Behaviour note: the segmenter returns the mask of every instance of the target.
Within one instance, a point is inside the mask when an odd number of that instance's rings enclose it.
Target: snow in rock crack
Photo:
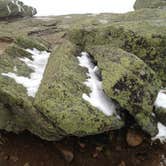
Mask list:
[[[50,53],[45,51],[40,51],[34,48],[35,49],[26,49],[26,51],[32,54],[32,60],[26,57],[22,58],[19,58],[19,60],[26,64],[26,65],[35,72],[33,72],[30,75],[30,77],[19,76],[15,73],[10,72],[8,73],[2,73],[2,75],[8,77],[12,78],[19,84],[23,85],[27,90],[28,97],[29,96],[35,97],[36,94],[40,85],[48,60]],[[15,67],[16,69],[16,66]]]
[[[90,104],[98,109],[104,113],[105,115],[110,116],[114,114],[116,114],[115,105],[111,99],[105,94],[103,89],[102,86],[102,82],[99,78],[98,73],[101,73],[98,71],[100,71],[98,67],[93,64],[91,59],[88,53],[84,52],[83,52],[80,54],[82,55],[77,57],[80,66],[88,69],[88,73],[87,74],[88,78],[84,83],[85,85],[91,89],[91,93],[89,95],[85,94],[82,95],[83,99],[90,103]]]
[[[154,137],[151,139],[154,140],[159,139],[161,143],[165,143],[166,141],[166,126],[160,122],[158,122],[158,134]],[[166,92],[165,90],[161,90],[158,94],[157,98],[155,102],[155,106],[157,107],[166,108],[166,96],[165,92]]]
[[[161,143],[165,143],[166,141],[166,126],[159,122],[158,123],[157,127],[158,125],[158,131],[159,131],[157,135],[151,139],[154,140],[152,141],[159,139]]]
[[[159,93],[155,102],[155,106],[158,107],[166,108],[166,93],[163,92],[166,92],[166,90],[164,91],[165,90],[161,90]]]

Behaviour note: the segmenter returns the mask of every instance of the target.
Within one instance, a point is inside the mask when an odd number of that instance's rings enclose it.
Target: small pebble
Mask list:
[[[143,135],[138,132],[132,130],[128,130],[126,138],[126,140],[129,146],[135,147],[136,146],[140,145],[143,141]]]
[[[124,161],[120,161],[122,162],[117,166],[126,166],[125,162]]]
[[[80,148],[84,149],[86,146],[84,143],[79,143]]]
[[[12,162],[16,162],[20,159],[16,156],[10,156],[10,160],[14,161]]]
[[[30,166],[30,164],[28,162],[23,165],[25,166]]]
[[[72,151],[61,145],[58,145],[57,143],[56,147],[59,151],[65,160],[70,163],[71,162],[73,161],[74,157],[74,155]]]

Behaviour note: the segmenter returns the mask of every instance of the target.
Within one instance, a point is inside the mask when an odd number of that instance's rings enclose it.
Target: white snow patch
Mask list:
[[[155,102],[155,106],[158,107],[166,108],[166,90],[161,90],[159,93]]]
[[[111,99],[104,93],[102,86],[102,82],[99,78],[98,73],[100,73],[100,71],[98,67],[93,64],[90,57],[88,53],[84,52],[83,52],[80,54],[82,55],[77,57],[79,61],[79,65],[88,69],[88,73],[87,74],[88,78],[84,83],[85,85],[91,89],[91,93],[89,95],[85,94],[82,95],[83,99],[87,101],[93,106],[97,108],[105,114],[105,115],[110,116],[114,114],[116,115],[115,105]]]
[[[17,0],[12,0],[12,4],[13,2],[16,6],[17,4],[18,10],[20,13],[21,11],[21,7]]]
[[[108,22],[108,20],[99,20],[99,22],[103,24],[107,24]]]
[[[22,10],[22,8],[18,1],[15,1],[16,6],[17,4],[18,10],[20,13]]]
[[[166,141],[166,126],[159,122],[158,123],[158,131],[159,131],[157,135],[151,139],[154,140],[152,141],[159,139],[161,143],[165,143]]]
[[[19,76],[16,74],[11,72],[7,73],[2,73],[3,76],[6,76],[12,78],[19,84],[23,85],[27,90],[28,97],[29,96],[35,97],[36,94],[40,85],[48,60],[50,53],[45,51],[40,51],[34,48],[35,49],[26,49],[26,51],[32,54],[32,58],[33,60],[30,59],[25,57],[26,58],[19,58],[21,61],[25,63],[28,67],[34,71],[30,75],[30,79],[29,77]]]
[[[11,10],[9,6],[7,4],[8,14],[9,16],[11,14]]]

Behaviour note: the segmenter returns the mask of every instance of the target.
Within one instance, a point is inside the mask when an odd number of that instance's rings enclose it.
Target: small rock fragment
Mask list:
[[[143,135],[140,133],[132,130],[128,130],[126,138],[126,140],[129,146],[135,147],[136,146],[140,145],[143,141]]]
[[[120,161],[122,162],[117,166],[126,166],[125,162],[124,161]]]
[[[5,155],[4,158],[4,160],[9,160],[10,156],[9,155]]]
[[[73,153],[71,151],[67,150],[62,149],[64,150],[60,151],[62,152],[64,159],[68,162],[72,162],[72,161],[74,157]]]
[[[25,166],[30,166],[30,164],[28,162],[23,165]]]
[[[71,162],[73,161],[74,157],[74,155],[72,151],[61,145],[56,145],[57,150],[58,149],[60,153],[66,161],[70,163]]]
[[[16,162],[20,159],[16,156],[11,156],[10,159],[11,160],[14,162]]]
[[[97,158],[99,154],[97,153],[99,152],[95,151],[92,156],[94,157],[92,158]]]
[[[86,146],[85,144],[80,142],[79,144],[80,148],[84,149]]]
[[[97,146],[96,149],[96,151],[100,152],[103,151],[103,146]]]

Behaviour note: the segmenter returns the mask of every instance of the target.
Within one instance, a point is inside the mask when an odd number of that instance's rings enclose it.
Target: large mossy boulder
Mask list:
[[[135,9],[138,10],[136,9],[149,8],[166,8],[166,1],[164,0],[136,0],[135,4],[134,5],[134,9]]]
[[[163,33],[163,36],[155,36],[155,35],[149,38],[145,36],[146,37],[137,34],[130,30],[125,30],[123,27],[117,28],[113,26],[100,27],[100,26],[96,28],[73,29],[69,31],[69,35],[72,41],[76,43],[76,45],[77,45],[83,49],[84,49],[90,45],[103,45],[103,46],[107,45],[117,47],[122,49],[135,55],[141,59],[153,69],[157,74],[159,79],[163,80],[163,86],[166,86],[166,79],[165,75],[166,67],[166,52],[165,50],[166,38]]]
[[[153,117],[152,118],[153,105],[159,89],[161,87],[161,83],[158,79],[156,74],[140,59],[134,55],[117,48],[113,48],[109,46],[98,45],[90,46],[90,45],[85,49],[93,56],[97,62],[100,69],[101,67],[102,73],[103,83],[104,89],[107,95],[119,103],[121,107],[127,110],[135,119],[141,127],[143,129],[153,137],[157,132],[157,124]]]
[[[30,58],[32,55],[26,51],[24,47],[26,42],[26,47],[33,48],[44,49],[43,45],[33,39],[28,39],[25,37],[17,38],[13,40],[14,42],[9,45],[6,49],[0,56],[0,74],[1,72],[0,79],[0,116],[0,129],[3,129],[7,131],[18,133],[25,130],[28,130],[34,134],[39,136],[44,139],[49,140],[53,140],[58,139],[56,132],[58,129],[51,123],[38,111],[36,109],[33,105],[33,98],[28,96],[25,88],[21,85],[16,83],[14,79],[2,76],[2,73],[7,72],[13,72],[15,67],[17,67],[17,71],[14,71],[19,75],[29,77],[32,70],[29,68],[22,62],[18,59],[25,57]],[[21,43],[19,42],[21,39]]]
[[[0,0],[0,18],[18,17],[23,17],[32,16],[36,14],[37,12],[35,8],[25,5],[24,4],[24,3],[18,0]]]

